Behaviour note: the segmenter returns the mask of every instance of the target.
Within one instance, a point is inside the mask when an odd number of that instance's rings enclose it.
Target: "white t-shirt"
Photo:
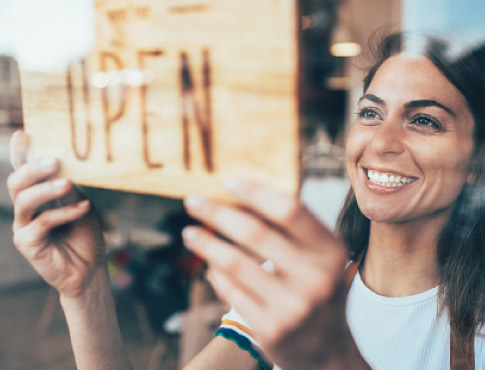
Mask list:
[[[363,357],[373,370],[450,370],[450,328],[448,315],[444,312],[440,313],[438,309],[438,287],[416,295],[403,297],[386,297],[378,295],[366,287],[357,273],[349,290],[346,311],[347,321],[355,341]],[[257,342],[252,338],[247,324],[244,320],[233,308],[229,313],[223,316],[221,329],[234,332],[229,339],[239,342],[239,338],[248,339],[257,351],[261,351]],[[475,337],[475,370],[485,370],[485,327]],[[276,364],[272,370],[282,370]],[[235,322],[241,324],[236,328]]]
[[[438,291],[437,287],[416,295],[401,297],[386,297],[378,295],[366,287],[357,272],[348,295],[346,313],[349,326],[355,341],[361,353],[373,370],[450,370],[450,328],[448,314],[444,312],[439,313],[438,302]],[[485,370],[485,329],[475,336],[475,370]]]

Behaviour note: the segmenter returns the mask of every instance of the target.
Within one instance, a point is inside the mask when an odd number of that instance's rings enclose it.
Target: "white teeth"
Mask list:
[[[399,175],[390,174],[384,173],[380,173],[374,170],[368,170],[367,174],[370,181],[379,185],[387,187],[399,187],[412,182],[416,179],[408,177],[403,177]]]

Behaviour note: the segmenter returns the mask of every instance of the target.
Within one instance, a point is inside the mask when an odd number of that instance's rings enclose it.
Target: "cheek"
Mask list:
[[[417,162],[425,173],[432,177],[440,177],[443,182],[447,184],[462,184],[466,178],[471,158],[472,150],[472,145],[468,145],[465,141],[461,145],[455,142],[439,145],[424,145],[420,146],[419,151],[415,149],[415,153],[419,153],[416,157]]]
[[[346,143],[346,159],[347,169],[351,182],[356,173],[358,160],[363,156],[366,147],[369,140],[369,132],[366,132],[359,124],[355,123],[352,127],[348,135]]]
[[[444,145],[421,146],[419,152],[414,150],[415,156],[415,160],[420,167],[424,174],[425,184],[425,191],[422,195],[423,204],[433,204],[437,208],[446,207],[455,201],[467,178],[470,159],[471,159],[472,145],[467,145],[466,139],[460,146],[457,142],[449,142]]]
[[[347,168],[350,169],[355,161],[355,160],[358,156],[357,154],[359,150],[358,145],[359,147],[359,141],[357,140],[358,134],[355,123],[351,128],[348,135],[346,143],[346,158]]]

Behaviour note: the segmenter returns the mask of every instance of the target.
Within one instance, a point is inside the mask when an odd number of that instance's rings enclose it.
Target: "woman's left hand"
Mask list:
[[[355,356],[359,357],[345,320],[345,293],[343,273],[348,256],[343,243],[294,197],[250,183],[233,180],[226,186],[236,201],[236,206],[203,197],[188,197],[184,203],[190,215],[205,224],[209,228],[190,226],[183,231],[185,244],[195,253],[207,261],[213,284],[219,296],[236,309],[252,328],[256,339],[270,359],[286,370],[297,369],[324,369],[330,366],[334,368],[359,368],[348,363]],[[270,273],[261,268],[261,263],[268,260],[275,265],[275,271]],[[211,230],[216,231],[221,237],[214,234]]]

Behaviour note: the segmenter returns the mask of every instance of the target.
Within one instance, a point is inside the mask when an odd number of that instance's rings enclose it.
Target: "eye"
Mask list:
[[[360,118],[365,121],[370,121],[374,120],[379,119],[381,118],[379,114],[375,109],[371,108],[363,108],[357,113]]]
[[[442,130],[444,128],[443,127],[439,121],[431,117],[424,115],[420,115],[413,117],[411,121],[411,124],[421,127],[438,130]]]

